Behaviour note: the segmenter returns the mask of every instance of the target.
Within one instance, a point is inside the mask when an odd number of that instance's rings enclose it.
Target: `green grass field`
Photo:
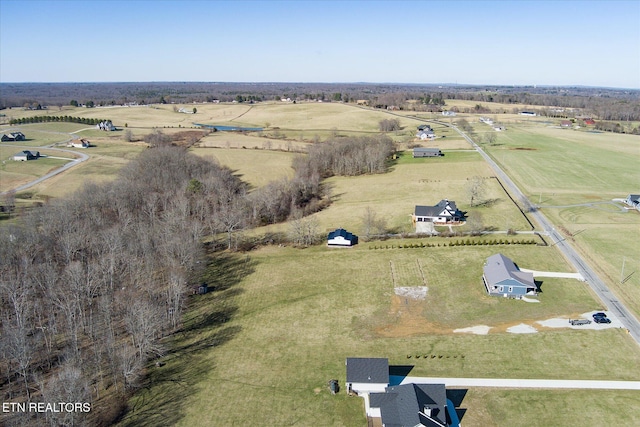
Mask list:
[[[326,382],[336,377],[344,387],[344,359],[349,356],[388,357],[391,364],[408,365],[407,354],[438,355],[443,357],[411,359],[412,375],[471,377],[640,380],[638,347],[623,330],[540,329],[536,334],[507,334],[507,327],[557,317],[570,317],[601,308],[585,284],[569,279],[543,279],[538,305],[486,296],[480,277],[483,260],[499,250],[523,267],[540,270],[571,271],[554,247],[515,245],[397,249],[398,243],[451,243],[445,237],[364,243],[353,249],[267,247],[245,254],[217,253],[218,263],[208,274],[216,292],[192,299],[183,331],[165,340],[169,353],[162,368],[149,367],[149,381],[130,401],[130,411],[121,425],[287,425],[366,426],[361,399],[329,394]],[[552,120],[540,117],[523,118],[514,114],[499,114],[497,118],[508,126],[486,150],[502,165],[534,203],[539,202],[545,213],[605,279],[616,295],[638,314],[640,306],[640,244],[637,238],[640,216],[610,204],[577,205],[609,200],[638,192],[637,154],[640,146],[638,136],[602,134],[556,128]],[[205,137],[194,154],[214,157],[255,187],[291,174],[292,151],[335,135],[374,135],[383,118],[399,118],[403,130],[389,134],[403,149],[415,144],[416,126],[428,119],[452,121],[465,116],[479,134],[490,131],[473,114],[447,118],[430,113],[401,112],[394,114],[336,103],[256,104],[197,104],[197,115],[176,113],[171,105],[85,109],[68,107],[47,114],[107,118],[140,138],[155,127],[169,133],[191,128],[193,122],[269,128],[261,134],[215,133]],[[322,233],[342,226],[357,234],[362,232],[362,217],[367,207],[386,220],[389,229],[400,234],[413,231],[410,216],[416,204],[434,204],[446,197],[490,228],[528,230],[529,224],[495,179],[491,170],[463,139],[442,126],[433,126],[440,138],[423,145],[442,148],[444,158],[412,159],[409,150],[401,154],[387,174],[327,179],[333,203],[314,216]],[[465,394],[463,425],[494,426],[640,424],[640,397],[634,392],[607,392],[471,389]],[[92,159],[30,190],[37,197],[62,197],[88,181],[103,182],[114,178],[117,171],[145,147],[142,143],[124,143],[123,132],[102,133],[78,124],[53,123],[20,126],[32,145],[42,146],[66,140],[72,131],[97,145],[85,151]],[[0,177],[2,186],[15,174],[25,177],[42,175],[50,165],[39,160],[24,165],[35,170],[28,172],[7,161]],[[485,177],[484,205],[470,208],[465,186],[473,176]],[[392,270],[399,286],[428,286],[426,300],[409,301],[393,294]],[[489,335],[458,334],[452,330],[479,325],[492,326]],[[288,230],[287,223],[252,231],[256,234]],[[20,150],[0,146],[0,156],[7,157]],[[602,360],[602,349],[615,349],[615,356]],[[41,115],[44,113],[12,111],[14,115]],[[619,284],[623,261],[627,281]],[[528,235],[515,235],[508,239],[529,239]],[[384,244],[395,249],[369,249]]]
[[[636,136],[605,133],[594,133],[582,130],[565,129],[549,126],[522,125],[510,127],[506,132],[500,133],[496,145],[484,147],[507,171],[533,203],[540,204],[544,212],[592,265],[615,293],[636,315],[640,317],[640,241],[637,236],[640,225],[640,213],[633,210],[627,211],[620,202],[612,203],[612,199],[625,197],[629,194],[637,194],[640,182],[640,171],[637,167],[637,159],[640,152],[640,139]],[[621,269],[624,261],[627,270]]]
[[[367,244],[351,249],[332,249],[320,246],[304,250],[270,247],[245,255],[228,255],[211,275],[223,289],[196,299],[183,333],[175,336],[169,344],[174,349],[165,359],[167,364],[160,368],[150,367],[150,383],[130,401],[132,410],[120,425],[156,425],[164,421],[173,425],[238,425],[243,424],[347,426],[365,425],[362,399],[330,394],[325,383],[335,377],[344,387],[345,373],[344,361],[347,356],[389,357],[391,365],[413,365],[412,375],[431,376],[639,380],[640,374],[635,368],[640,361],[640,352],[624,331],[614,329],[601,331],[543,330],[536,334],[512,334],[504,332],[506,326],[579,313],[600,308],[584,284],[566,279],[545,279],[539,304],[485,296],[480,274],[483,260],[496,249],[487,247],[369,250]],[[464,425],[536,425],[537,413],[519,410],[515,402],[509,402],[510,390],[470,389],[461,407],[466,408]],[[579,412],[586,393],[534,391],[537,404],[558,408],[577,408],[573,412],[559,411],[549,425],[572,425],[572,420],[588,420],[593,411]],[[400,267],[408,284],[416,259],[423,267],[429,288],[426,300],[405,302],[393,294],[389,262]],[[567,269],[552,247],[505,247],[500,250],[528,268]],[[597,417],[621,422],[638,419],[640,399],[630,392],[605,392],[607,400],[626,399],[626,405],[598,406]],[[487,335],[454,334],[452,329],[481,324],[492,326],[496,329]],[[598,348],[616,348],[616,357],[603,364],[592,342],[598,341]],[[407,359],[407,355],[440,355],[434,359]],[[514,397],[519,402],[527,392],[514,390]],[[236,411],[239,406],[256,408],[260,411]],[[563,398],[562,404],[555,402],[556,395]],[[494,410],[502,404],[506,409]]]

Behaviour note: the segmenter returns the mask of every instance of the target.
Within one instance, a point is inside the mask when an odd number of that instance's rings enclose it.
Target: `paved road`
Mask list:
[[[619,381],[597,380],[561,380],[539,379],[514,379],[492,378],[450,378],[428,377],[418,377],[408,376],[403,378],[399,377],[391,377],[390,380],[393,385],[394,381],[400,381],[400,384],[445,384],[446,387],[486,387],[509,388],[580,389],[599,389],[622,390],[640,390],[640,381]]]
[[[8,146],[20,148],[24,150],[29,150],[38,151],[42,149],[57,151],[67,153],[71,153],[80,157],[72,160],[61,167],[42,176],[33,181],[19,186],[11,190],[8,190],[0,193],[1,196],[11,191],[19,192],[29,188],[38,184],[73,167],[89,159],[89,155],[75,151],[49,147],[29,147],[14,145],[7,145],[3,144],[3,146]]]
[[[530,214],[552,240],[551,246],[556,246],[564,255],[567,260],[585,280],[610,312],[619,319],[639,346],[640,344],[640,322],[608,288],[605,284],[559,232],[558,233],[550,222],[529,200],[492,158],[468,136],[455,126],[442,121],[431,120],[439,124],[450,127],[462,135],[487,162],[514,198],[519,201],[524,211]]]

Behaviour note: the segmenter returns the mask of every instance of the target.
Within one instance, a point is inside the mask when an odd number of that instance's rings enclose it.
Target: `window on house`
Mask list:
[[[509,293],[513,292],[513,288],[511,285],[509,288]]]

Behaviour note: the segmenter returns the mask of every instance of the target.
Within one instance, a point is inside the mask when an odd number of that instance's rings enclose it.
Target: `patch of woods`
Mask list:
[[[207,256],[209,251],[237,248],[243,229],[290,219],[299,223],[303,216],[327,206],[329,198],[322,179],[335,174],[383,173],[394,146],[388,138],[331,140],[313,148],[308,155],[295,158],[295,176],[253,190],[229,169],[220,165],[213,159],[204,159],[175,146],[160,146],[145,151],[125,167],[114,182],[87,185],[69,197],[54,201],[25,213],[13,224],[0,227],[0,388],[4,402],[88,402],[92,404],[91,413],[1,413],[0,420],[3,425],[102,425],[111,423],[124,409],[127,396],[140,386],[147,364],[168,352],[162,339],[180,330],[189,295],[204,282],[211,267]],[[301,232],[316,237],[313,227],[304,226]]]

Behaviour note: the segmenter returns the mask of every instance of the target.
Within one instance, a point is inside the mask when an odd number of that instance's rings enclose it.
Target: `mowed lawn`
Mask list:
[[[505,132],[499,134],[496,146],[485,147],[496,160],[501,163],[533,203],[541,205],[543,211],[563,234],[582,254],[614,292],[636,315],[640,317],[640,240],[637,235],[640,228],[640,212],[625,209],[623,204],[611,200],[624,198],[629,194],[638,194],[640,187],[640,170],[636,167],[640,152],[640,140],[639,136],[591,132],[582,130],[562,129],[552,126],[522,125],[510,128]]]
[[[60,167],[69,162],[69,160],[57,159],[42,157],[36,160],[24,161],[13,161],[13,155],[23,150],[13,147],[0,146],[0,158],[3,162],[0,166],[0,192],[11,189],[34,180],[43,175]],[[62,157],[66,157],[70,159],[74,158],[73,154],[57,152],[52,150],[37,150],[43,155]]]
[[[599,330],[540,329],[536,334],[514,334],[505,332],[506,326],[558,317],[566,317],[600,308],[585,284],[569,279],[544,279],[539,303],[487,297],[482,288],[481,269],[485,258],[499,250],[526,268],[560,270],[568,268],[554,248],[521,246],[371,250],[368,244],[349,249],[328,248],[322,245],[303,250],[286,247],[266,247],[248,254],[222,255],[217,268],[211,269],[210,280],[217,290],[191,300],[194,305],[183,330],[166,343],[173,349],[163,360],[166,366],[149,368],[149,382],[130,402],[130,411],[121,424],[126,426],[177,425],[279,425],[366,426],[361,398],[330,394],[326,382],[336,378],[344,388],[346,356],[388,357],[392,365],[413,365],[411,376],[640,380],[640,354],[635,343],[620,329]],[[546,417],[550,425],[589,425],[592,416],[622,425],[632,425],[640,412],[640,398],[631,392],[578,393],[533,391],[535,405],[555,409],[553,417]],[[523,411],[521,407],[526,391],[469,389],[461,407],[466,409],[463,425],[538,426],[539,411]],[[429,289],[425,300],[407,300],[394,296],[390,265],[410,265],[417,260],[423,268]],[[453,333],[456,328],[478,325],[493,326],[488,336]],[[598,395],[613,403],[582,411],[583,402],[595,402]],[[616,355],[602,364],[602,351],[594,351],[595,341],[598,349],[616,348]],[[406,276],[418,270],[401,267]],[[404,333],[388,334],[393,328]],[[237,408],[261,408],[254,411]]]

